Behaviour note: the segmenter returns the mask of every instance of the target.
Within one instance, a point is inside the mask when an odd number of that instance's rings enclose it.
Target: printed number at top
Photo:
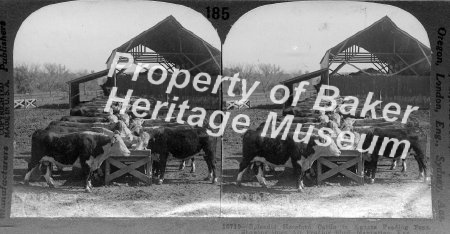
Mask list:
[[[207,13],[207,18],[218,19],[220,19],[227,20],[229,17],[228,7],[206,7]]]

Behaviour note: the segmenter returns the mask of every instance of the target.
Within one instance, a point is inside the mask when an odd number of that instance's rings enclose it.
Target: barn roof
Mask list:
[[[166,60],[176,64],[185,64],[185,69],[191,70],[190,68],[200,70],[204,72],[214,72],[216,73],[220,71],[220,51],[213,46],[182,26],[172,15],[171,15],[166,18],[147,30],[126,42],[120,46],[113,50],[107,62],[107,65],[114,56],[115,52],[127,52],[137,46],[142,45],[152,50],[163,57]]]
[[[286,80],[279,82],[282,84],[286,85],[290,85],[304,81],[309,80],[316,77],[321,76],[328,71],[328,68],[324,68],[319,70],[305,74]]]
[[[108,74],[108,70],[107,69],[94,73],[90,74],[65,82],[69,84],[76,83],[78,84],[87,82],[93,80],[94,80],[107,75]]]
[[[385,16],[368,27],[362,30],[326,51],[325,55],[322,57],[321,64],[324,64],[324,59],[328,58],[330,62],[340,53],[354,45],[358,46],[373,54],[381,60],[386,61],[392,64],[403,64],[412,65],[416,70],[425,69],[429,70],[430,66],[431,49],[398,27],[389,17]]]

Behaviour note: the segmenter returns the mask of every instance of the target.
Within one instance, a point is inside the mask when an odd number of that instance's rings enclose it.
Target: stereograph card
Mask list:
[[[351,1],[116,1],[7,1],[0,2],[0,233],[73,233],[142,233],[341,234],[381,234],[448,233],[449,185],[450,64],[448,40],[450,1],[387,1],[373,2]]]

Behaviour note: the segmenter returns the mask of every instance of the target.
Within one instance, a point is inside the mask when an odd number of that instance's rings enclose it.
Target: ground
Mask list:
[[[416,179],[418,175],[417,163],[408,157],[408,171],[402,174],[399,167],[393,171],[389,170],[390,160],[384,160],[379,163],[379,170],[375,184],[358,185],[341,177],[332,178],[319,187],[312,181],[305,180],[306,189],[301,194],[294,189],[295,184],[291,170],[279,170],[267,176],[269,188],[262,188],[251,173],[246,173],[242,186],[238,187],[235,183],[238,166],[242,156],[241,134],[235,133],[231,128],[231,119],[238,114],[246,114],[251,118],[251,129],[265,121],[269,111],[274,111],[281,115],[281,109],[255,109],[233,110],[223,138],[222,163],[218,154],[217,167],[222,177],[218,185],[212,185],[202,180],[207,174],[206,165],[201,156],[197,157],[197,171],[191,174],[188,167],[183,171],[178,171],[179,161],[173,160],[169,163],[165,184],[148,186],[126,177],[109,186],[95,187],[92,193],[85,193],[77,171],[66,170],[54,176],[57,186],[53,189],[48,187],[43,179],[37,182],[31,182],[29,186],[22,185],[30,150],[31,135],[35,129],[46,127],[51,120],[55,120],[69,113],[69,109],[47,109],[43,108],[31,110],[15,110],[15,137],[16,141],[14,167],[14,190],[12,198],[12,217],[145,217],[168,216],[206,216],[285,217],[353,217],[390,218],[394,217],[413,218],[432,218],[430,182],[424,183]],[[422,110],[414,116],[428,132],[428,112]]]

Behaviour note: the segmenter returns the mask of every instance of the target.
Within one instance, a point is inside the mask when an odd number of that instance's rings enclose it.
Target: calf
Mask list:
[[[45,178],[49,186],[54,187],[54,183],[51,177],[50,172],[51,165],[48,164],[48,160],[44,162],[42,160],[45,156],[50,157],[62,165],[72,165],[79,158],[85,181],[85,185],[86,191],[90,192],[92,187],[91,182],[91,176],[93,171],[98,169],[102,162],[111,155],[129,155],[130,151],[126,147],[122,139],[117,135],[110,137],[103,134],[92,132],[79,132],[66,134],[62,134],[44,130],[36,130],[32,136],[32,154],[30,163],[28,165],[28,171],[25,176],[24,183],[27,184],[33,171],[38,168],[46,170]]]
[[[318,136],[312,135],[308,143],[298,143],[293,140],[293,133],[289,133],[285,141],[279,136],[275,138],[265,137],[261,137],[261,130],[248,130],[243,137],[243,159],[240,164],[239,168],[239,172],[237,176],[237,184],[241,185],[242,176],[246,169],[254,162],[259,162],[257,177],[258,181],[264,186],[267,186],[262,174],[262,164],[267,164],[273,166],[285,165],[293,168],[297,179],[297,188],[300,192],[303,188],[303,176],[305,171],[309,169],[316,158],[320,156],[336,156],[340,155],[340,151],[332,140],[328,146],[319,146],[316,141],[320,139]]]

